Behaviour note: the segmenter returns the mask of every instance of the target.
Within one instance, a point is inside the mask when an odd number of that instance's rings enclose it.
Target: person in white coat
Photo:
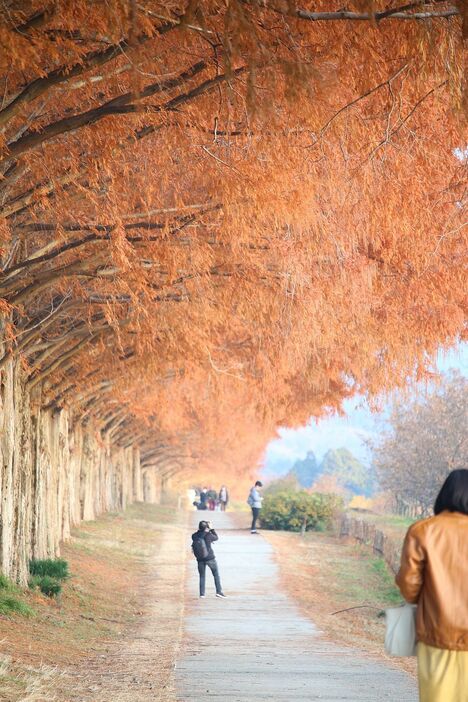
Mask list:
[[[256,527],[257,522],[262,506],[262,502],[263,498],[259,490],[263,487],[262,481],[256,481],[255,485],[251,489],[247,501],[252,511],[252,517],[251,534],[258,534]]]

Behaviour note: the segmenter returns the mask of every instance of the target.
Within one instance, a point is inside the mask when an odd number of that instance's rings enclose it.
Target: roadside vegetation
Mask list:
[[[11,617],[17,615],[28,617],[34,615],[34,611],[28,603],[22,593],[21,589],[5,576],[0,573],[0,616],[7,617]]]
[[[330,527],[337,514],[343,507],[343,500],[338,496],[331,494],[309,493],[304,490],[296,490],[284,489],[279,492],[274,491],[270,493],[266,492],[261,513],[261,525],[267,529],[293,531],[307,531],[312,530],[323,531]]]
[[[43,560],[31,560],[29,567],[30,574],[29,587],[32,589],[38,588],[43,594],[49,597],[56,597],[61,594],[63,586],[63,582],[70,577],[69,567],[67,561],[63,559],[45,559]]]
[[[369,510],[365,511],[361,510],[357,511],[351,509],[346,512],[351,517],[372,523],[390,537],[397,543],[402,542],[407,530],[415,520],[414,518],[395,514],[380,514]]]
[[[108,514],[96,521],[83,523],[73,534],[72,541],[62,547],[63,559],[31,562],[30,567],[32,589],[23,590],[0,575],[0,701],[5,702],[42,702],[49,699],[66,700],[72,699],[68,674],[98,652],[104,653],[118,639],[127,639],[138,625],[147,608],[142,590],[152,559],[160,547],[164,530],[180,518],[173,508],[139,503],[131,506],[124,514]],[[61,588],[60,598],[54,596],[57,585]]]

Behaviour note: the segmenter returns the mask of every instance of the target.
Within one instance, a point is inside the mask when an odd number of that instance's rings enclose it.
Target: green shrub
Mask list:
[[[40,587],[39,586],[43,576],[31,576],[29,579],[28,583],[28,587],[33,590]]]
[[[37,575],[30,577],[29,583],[29,587],[32,589],[38,588],[43,594],[49,597],[54,597],[61,593],[62,589],[62,585],[60,581],[56,578],[51,577],[47,575],[41,576]]]
[[[45,559],[41,560],[30,560],[29,571],[32,576],[48,576],[57,580],[64,580],[70,577],[70,575],[67,561],[63,559]]]
[[[330,525],[335,515],[342,507],[342,499],[334,494],[309,493],[303,490],[296,492],[288,491],[266,496],[264,500],[261,512],[261,523],[263,527],[278,530],[299,531],[303,529],[308,530],[323,531]]]

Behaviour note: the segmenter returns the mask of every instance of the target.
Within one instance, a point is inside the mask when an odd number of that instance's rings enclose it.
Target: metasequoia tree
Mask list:
[[[467,380],[458,374],[453,374],[425,397],[408,405],[403,401],[396,404],[390,419],[390,429],[384,435],[382,440],[374,449],[373,458],[381,485],[394,496],[397,508],[402,512],[414,506],[425,515],[429,513],[439,489],[450,470],[466,467],[468,459],[468,441],[466,429],[468,423]]]
[[[423,372],[437,346],[453,343],[462,332],[466,307],[463,273],[466,249],[466,2],[352,2],[345,8],[336,0],[296,4],[283,0],[161,3],[150,0],[69,0],[12,2],[2,5],[0,31],[2,75],[0,187],[3,339],[1,368],[13,360],[21,362],[28,387],[44,407],[72,406],[77,417],[98,416],[119,443],[140,442],[146,462],[166,461],[180,469],[190,462],[246,469],[275,426],[339,407],[342,399],[356,392],[373,394]]]

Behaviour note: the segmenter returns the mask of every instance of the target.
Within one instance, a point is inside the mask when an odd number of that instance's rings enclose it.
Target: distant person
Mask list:
[[[416,624],[418,644],[417,649],[420,702],[466,702],[468,698],[468,469],[459,469],[451,472],[444,483],[435,502],[434,509],[435,516],[415,522],[409,529],[406,535],[401,558],[401,565],[396,581],[405,600],[410,603],[417,604]]]
[[[263,486],[262,481],[256,481],[254,486],[251,489],[247,501],[252,511],[252,516],[251,533],[256,534],[258,533],[256,528],[257,522],[262,506],[262,502],[263,498],[261,495],[260,490]]]
[[[221,510],[221,511],[225,511],[229,500],[229,496],[227,488],[225,485],[222,485],[219,492],[218,497],[219,502]]]
[[[210,521],[202,520],[199,524],[199,530],[192,535],[192,549],[198,563],[199,581],[199,594],[200,598],[205,598],[205,584],[206,566],[208,566],[213,574],[216,591],[216,596],[222,598],[226,597],[222,590],[218,568],[215,556],[212,547],[212,543],[218,540],[219,538]]]
[[[195,506],[196,508],[196,503],[198,502],[196,489],[192,488],[188,488],[186,494],[186,503],[187,507],[190,506]]]
[[[210,487],[207,493],[207,497],[208,505],[209,510],[214,511],[216,506],[217,498],[217,493],[214,489]]]
[[[207,502],[208,500],[208,490],[205,486],[200,492],[199,499],[199,505],[198,509],[202,510],[206,510],[208,506]]]

